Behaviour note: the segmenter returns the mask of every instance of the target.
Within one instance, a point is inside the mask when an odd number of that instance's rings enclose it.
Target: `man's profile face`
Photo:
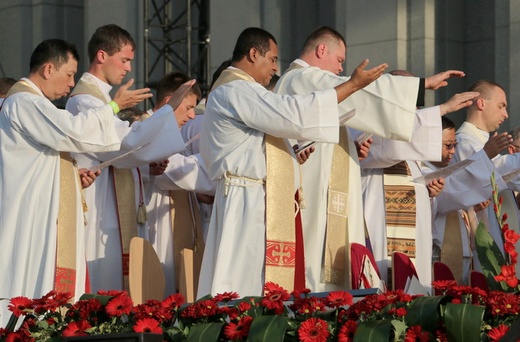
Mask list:
[[[197,104],[197,96],[194,94],[187,94],[183,99],[178,108],[174,110],[174,112],[179,128],[183,126],[190,120],[195,118],[195,107]]]
[[[257,70],[257,74],[256,81],[264,86],[268,85],[271,79],[278,69],[277,65],[278,55],[278,49],[276,44],[270,39],[270,47],[264,56],[259,55],[258,61],[256,65]]]
[[[105,77],[105,81],[109,84],[113,85],[117,85],[121,84],[123,80],[127,73],[131,71],[131,62],[134,57],[134,50],[130,44],[126,44],[117,52],[110,56],[107,53],[104,60],[103,73]]]
[[[455,129],[451,128],[442,130],[442,153],[441,166],[444,167],[448,166],[451,161],[456,149],[457,143],[455,133]]]
[[[498,129],[501,124],[508,118],[507,107],[507,102],[506,95],[504,91],[498,87],[494,87],[489,99],[484,99],[484,103],[485,105],[484,109],[485,127],[488,132],[492,132]]]
[[[52,101],[67,96],[71,89],[75,84],[74,80],[74,76],[77,71],[77,67],[78,63],[71,54],[68,54],[68,59],[66,63],[57,68],[52,63],[52,68],[49,80],[49,86],[44,94]]]
[[[326,70],[335,74],[338,75],[343,71],[343,64],[346,58],[346,48],[342,41],[337,40],[333,42],[329,40],[325,45],[326,47],[325,52],[321,59],[320,67],[322,70]]]

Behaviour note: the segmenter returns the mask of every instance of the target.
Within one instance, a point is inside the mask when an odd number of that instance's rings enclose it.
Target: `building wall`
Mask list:
[[[443,70],[456,69],[465,71],[467,77],[451,81],[449,86],[438,91],[427,93],[427,104],[432,105],[446,100],[455,93],[466,90],[474,81],[484,78],[494,80],[503,85],[508,93],[510,118],[500,130],[506,130],[520,124],[519,79],[520,65],[516,62],[520,53],[520,41],[515,38],[520,36],[520,2],[511,0],[498,1],[480,0],[447,1],[442,0],[228,0],[210,1],[211,69],[215,70],[223,60],[230,58],[237,36],[245,27],[260,26],[274,34],[278,41],[280,57],[279,67],[281,73],[299,53],[307,35],[320,24],[334,27],[346,37],[348,48],[345,68],[348,75],[365,58],[370,58],[370,67],[386,61],[391,69],[406,69],[419,76],[428,76]],[[78,72],[84,72],[88,65],[86,45],[95,28],[106,23],[115,23],[127,29],[135,37],[138,47],[131,76],[135,78],[138,86],[144,86],[144,2],[152,0],[7,0],[0,2],[0,62],[2,75],[18,78],[26,75],[31,51],[41,40],[49,38],[63,38],[76,44],[82,57]],[[457,122],[464,120],[464,112],[449,115]]]

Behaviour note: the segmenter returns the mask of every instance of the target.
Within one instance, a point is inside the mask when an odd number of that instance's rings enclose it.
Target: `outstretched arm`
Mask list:
[[[371,69],[365,70],[370,60],[366,59],[354,70],[349,80],[335,87],[337,94],[338,103],[342,102],[345,99],[356,91],[361,89],[365,87],[381,76],[388,66],[386,63],[384,63]]]

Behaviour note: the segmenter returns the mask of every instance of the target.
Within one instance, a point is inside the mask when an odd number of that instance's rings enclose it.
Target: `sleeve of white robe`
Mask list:
[[[474,136],[463,132],[464,133],[457,133],[457,137],[458,145],[452,161],[452,163],[471,158],[476,152],[483,151],[484,143]],[[500,154],[494,157],[491,161],[496,169],[495,176],[498,180],[499,175],[503,175],[520,168],[520,153],[503,155]],[[516,188],[515,184],[510,182],[510,188],[514,190]]]
[[[129,127],[128,122],[120,120],[117,116],[113,116],[114,125],[121,141],[121,149],[117,152],[103,153],[99,153],[92,157],[100,161],[107,161],[138,147],[148,144],[147,146],[136,152],[126,156],[116,161],[113,165],[119,168],[129,168],[138,167],[146,163],[161,160],[166,158],[173,154],[184,150],[184,143],[172,109],[169,105],[165,105],[157,111],[149,118],[141,122],[136,122]],[[102,101],[88,94],[80,94],[72,97],[67,101],[67,109],[74,113],[90,107],[102,105]]]
[[[112,123],[112,108],[108,105],[84,111],[75,116],[67,111],[56,108],[47,98],[33,94],[25,92],[14,94],[7,99],[3,105],[3,109],[8,116],[12,126],[19,132],[27,136],[36,143],[47,146],[57,151],[73,152],[108,151],[119,149],[120,143]]]
[[[419,83],[419,78],[411,77],[398,77],[390,75],[382,75],[381,77],[364,88],[355,92],[339,104],[339,113],[343,114],[355,108],[357,114],[347,122],[348,126],[357,130],[371,133],[388,138],[408,141],[412,134]],[[286,94],[304,94],[319,89],[330,89],[348,80],[349,78],[336,75],[330,72],[322,70],[316,67],[307,67],[305,68],[292,70],[283,75],[276,87],[276,91]]]
[[[265,155],[265,146],[252,141],[258,139],[263,139],[266,133],[282,138],[290,138],[304,140],[314,140],[335,143],[339,141],[337,94],[333,89],[318,92],[306,95],[288,96],[281,96],[267,90],[258,83],[243,81],[234,81],[217,88],[210,93],[204,116],[202,132],[200,140],[201,148],[201,153],[212,179],[219,179],[223,173],[229,171],[235,174],[260,179],[265,177],[265,159],[252,162],[249,158]]]
[[[190,191],[194,191],[210,195],[214,195],[217,183],[211,180],[207,172],[200,154],[185,156],[181,154],[175,154],[169,158],[169,163],[167,168],[163,174],[155,177],[155,185],[162,190],[177,190],[182,189]]]
[[[470,157],[474,162],[463,169],[456,172],[445,179],[445,184],[443,190],[439,195],[435,197],[437,204],[437,211],[440,213],[447,213],[455,210],[467,208],[476,204],[483,202],[491,197],[492,191],[490,179],[492,172],[496,172],[495,168],[483,150],[482,150]],[[499,190],[507,188],[505,184],[499,176],[496,180]]]
[[[382,138],[375,136],[372,137],[373,141],[371,145],[368,157],[360,161],[361,168],[382,168],[391,166],[403,160],[430,161],[438,161],[441,159],[442,143],[442,124],[439,105],[418,110],[415,115],[414,130],[413,134],[409,142]]]

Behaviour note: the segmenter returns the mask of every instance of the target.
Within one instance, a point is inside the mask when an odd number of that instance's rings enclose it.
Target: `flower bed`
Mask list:
[[[124,341],[156,341],[158,335],[160,340],[171,341],[195,340],[200,341],[278,340],[291,341],[496,341],[516,341],[520,333],[520,298],[518,294],[499,291],[485,292],[480,289],[457,285],[449,281],[434,282],[434,288],[444,295],[428,297],[407,295],[400,291],[369,295],[354,304],[350,292],[332,292],[321,298],[312,295],[306,290],[290,294],[276,284],[266,283],[264,297],[249,297],[239,299],[237,293],[226,293],[206,298],[185,306],[181,295],[173,295],[162,301],[149,301],[144,304],[134,306],[126,292],[105,292],[98,295],[85,295],[83,299],[73,304],[68,303],[70,296],[54,292],[35,300],[19,297],[11,299],[9,306],[14,315],[9,327],[0,330],[0,338],[6,341],[89,340]],[[25,317],[19,330],[11,331],[17,317]],[[139,335],[120,335],[131,332],[146,333]]]

